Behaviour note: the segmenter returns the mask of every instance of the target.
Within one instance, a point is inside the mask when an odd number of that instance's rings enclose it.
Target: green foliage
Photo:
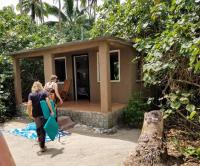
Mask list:
[[[198,113],[198,107],[196,106],[192,95],[193,95],[192,91],[189,93],[182,92],[178,91],[174,92],[175,93],[171,92],[171,93],[165,95],[164,98],[166,101],[164,106],[163,104],[163,108],[166,108],[164,114],[165,112],[164,118],[166,118],[171,115],[172,115],[176,112],[177,112],[183,116],[186,115],[186,118],[191,121],[195,122],[198,124],[200,121],[200,117]]]
[[[44,86],[44,73],[43,58],[40,57],[38,58],[23,59],[21,62],[21,78],[23,81],[21,82],[23,91],[22,92],[22,97],[24,102],[26,102],[28,99],[28,94],[30,93],[33,82],[39,80]],[[30,71],[32,72],[29,72]]]
[[[181,115],[180,117],[195,122],[191,124],[199,125],[199,119],[200,112],[198,107],[200,94],[199,85],[200,80],[199,76],[200,70],[200,63],[199,59],[200,51],[200,1],[194,0],[162,0],[158,1],[154,0],[126,0],[123,5],[112,3],[104,5],[99,9],[99,18],[96,22],[91,32],[93,37],[105,35],[120,37],[134,41],[134,46],[144,58],[143,73],[143,79],[146,85],[153,85],[163,87],[162,96],[157,100],[162,104],[158,105],[166,112],[165,117],[177,113]],[[184,96],[185,94],[189,94],[189,96]]]
[[[0,122],[1,122],[5,121],[7,117],[10,117],[14,115],[15,113],[15,103],[14,90],[13,83],[12,70],[12,66],[9,58],[0,56]]]
[[[7,117],[11,117],[15,115],[15,97],[14,92],[13,77],[12,64],[11,57],[7,56],[8,53],[24,49],[39,47],[46,45],[52,44],[58,42],[58,38],[56,33],[54,33],[54,30],[49,29],[48,26],[43,25],[37,26],[39,25],[32,24],[31,20],[28,16],[24,15],[16,15],[11,7],[0,10],[0,94],[1,92],[0,99],[0,121],[4,121]],[[31,76],[32,73],[33,76],[35,68],[28,67],[28,72],[22,72],[22,78],[26,78],[25,81],[32,83]],[[37,77],[40,78],[43,73],[38,73]],[[23,63],[22,69],[25,64]],[[27,62],[26,65],[30,66]]]
[[[188,157],[189,156],[193,156],[199,159],[200,159],[200,148],[197,148],[190,146],[183,149],[183,154]]]
[[[96,22],[91,32],[92,37],[106,35],[120,37],[133,41],[133,47],[140,53],[141,57],[144,57],[143,74],[143,78],[145,85],[156,86],[162,88],[162,92],[161,96],[157,98],[155,102],[164,112],[164,118],[171,116],[182,118],[184,123],[178,124],[185,130],[195,133],[199,133],[200,123],[200,111],[199,107],[200,99],[200,79],[199,75],[200,71],[200,8],[200,0],[133,0],[126,0],[123,5],[112,3],[106,5],[104,4],[99,10],[100,17]],[[180,145],[177,145],[178,149],[185,155],[191,155],[199,158],[199,148],[190,147],[182,149]],[[126,116],[128,117],[132,115],[131,114]]]
[[[88,32],[92,24],[91,20],[87,20],[83,15],[73,24],[62,23],[62,31],[57,31],[57,26],[39,25],[33,23],[28,15],[17,15],[11,7],[1,9],[0,12],[0,73],[0,121],[4,120],[8,116],[12,116],[15,114],[15,110],[13,76],[11,56],[6,56],[11,52],[13,52],[26,49],[43,47],[45,46],[57,44],[79,39],[88,38]],[[20,61],[21,69],[22,84],[23,96],[23,100],[26,101],[27,100],[27,96],[30,91],[33,81],[38,80],[44,83],[43,62],[42,58],[37,58],[33,59],[23,59]]]
[[[141,127],[143,122],[144,116],[144,112],[148,111],[149,106],[142,97],[140,93],[135,93],[131,99],[129,101],[127,108],[126,107],[123,113],[123,119],[124,123],[131,127]]]
[[[19,15],[15,14],[12,8],[9,7],[2,10],[0,10],[0,54],[5,55],[11,52],[12,52],[24,49],[32,48],[36,48],[49,45],[55,44],[59,42],[59,37],[57,32],[56,34],[56,29],[54,28],[49,28],[48,26],[44,25],[37,25],[32,23],[30,18],[26,15]]]
[[[24,14],[28,14],[31,13],[31,18],[34,23],[36,20],[36,18],[40,18],[39,19],[42,24],[44,21],[44,17],[47,17],[49,13],[48,14],[48,10],[47,9],[51,6],[48,3],[44,2],[41,1],[43,0],[19,0],[19,2],[17,6],[17,9]]]

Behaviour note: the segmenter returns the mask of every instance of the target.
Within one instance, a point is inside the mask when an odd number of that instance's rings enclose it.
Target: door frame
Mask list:
[[[88,57],[88,82],[89,92],[88,90],[89,99],[88,99],[90,102],[90,82],[89,67],[89,55],[87,54],[79,54],[77,55],[73,55],[72,58],[73,64],[72,62],[73,66],[73,76],[74,80],[73,78],[74,82],[73,80],[74,84],[74,100],[77,101],[78,101],[77,88],[77,80],[76,69],[77,71],[76,66],[76,58],[79,57],[84,57],[84,56]]]

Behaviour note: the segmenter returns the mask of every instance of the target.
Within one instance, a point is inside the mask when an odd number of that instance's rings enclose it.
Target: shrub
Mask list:
[[[28,98],[28,95],[31,91],[31,89],[33,82],[39,80],[43,85],[44,83],[44,75],[43,58],[41,57],[37,58],[32,58],[22,59],[21,62],[21,78],[23,81],[21,82],[22,86],[22,96],[23,102],[27,102]]]
[[[2,56],[0,56],[0,122],[4,122],[8,117],[10,117],[14,116],[16,112],[15,105],[14,84],[13,86],[13,82],[12,67],[12,66],[9,58]]]
[[[141,93],[135,93],[129,101],[128,105],[125,109],[123,113],[123,122],[130,127],[132,127],[136,128],[141,127],[143,122],[144,116],[144,112],[148,111],[149,107],[147,103],[146,103],[144,98],[142,98]]]

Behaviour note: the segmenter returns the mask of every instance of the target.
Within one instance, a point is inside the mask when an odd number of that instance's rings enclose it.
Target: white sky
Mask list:
[[[4,6],[13,5],[15,7],[18,2],[20,1],[18,0],[0,0],[0,8],[1,10]],[[53,0],[43,0],[43,2],[48,2],[49,4],[53,4]]]
[[[16,12],[16,4],[20,1],[18,0],[0,0],[0,9],[1,9],[6,6],[13,6]],[[45,21],[51,20],[52,21],[59,20],[57,18],[53,16],[49,16],[49,18],[45,18]],[[43,0],[43,2],[46,2],[50,4],[53,4],[53,0]],[[58,3],[54,3],[55,6],[58,6]]]
[[[19,1],[20,0],[0,0],[0,8],[1,10],[4,6],[13,5],[15,8],[16,5]],[[43,0],[43,2],[46,2],[50,4],[54,4],[53,3],[54,0]],[[102,0],[98,0],[98,4],[102,4]],[[58,4],[59,3],[55,4],[58,5]],[[124,0],[121,1],[123,2]]]
[[[13,6],[16,12],[16,4],[20,1],[18,0],[0,0],[0,11],[3,7],[8,6]],[[45,21],[51,20],[52,21],[59,20],[57,18],[53,16],[49,16],[49,18],[45,18]],[[56,0],[43,0],[43,2],[46,2],[50,4],[54,4],[52,3]],[[102,4],[102,0],[97,0],[98,2],[98,4]],[[54,3],[55,6],[58,6],[58,3]],[[121,0],[121,2],[123,2],[126,0]]]

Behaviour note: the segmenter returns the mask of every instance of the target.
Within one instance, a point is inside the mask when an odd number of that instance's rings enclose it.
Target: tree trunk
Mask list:
[[[164,165],[161,161],[161,155],[163,151],[162,143],[163,129],[163,122],[162,115],[161,111],[157,110],[155,110],[144,114],[144,119],[142,131],[140,136],[138,140],[138,144],[135,151],[130,154],[124,163],[125,166],[159,166]]]
[[[35,19],[35,5],[33,1],[31,4],[31,14],[32,22],[35,23],[36,22]]]
[[[19,0],[20,13],[21,14],[23,14],[22,5],[22,0]]]
[[[58,12],[59,16],[59,30],[61,33],[61,0],[58,0],[59,6],[59,14]]]
[[[41,10],[41,23],[44,23],[44,11],[43,4],[42,0],[40,0]]]

